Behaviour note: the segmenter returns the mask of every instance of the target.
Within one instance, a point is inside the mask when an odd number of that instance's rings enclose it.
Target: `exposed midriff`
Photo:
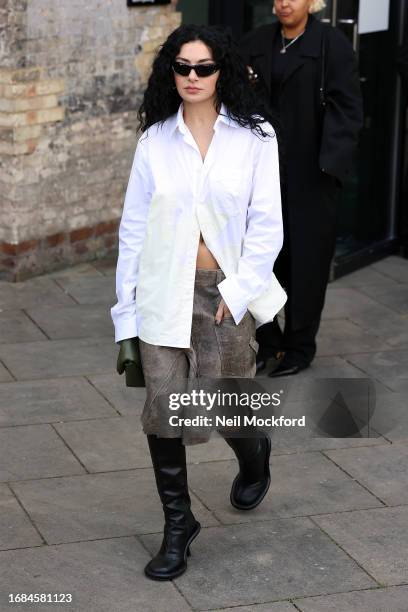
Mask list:
[[[202,234],[200,232],[200,237],[198,249],[197,254],[196,264],[196,268],[203,269],[219,269],[220,267],[211,252],[206,245],[203,238]]]

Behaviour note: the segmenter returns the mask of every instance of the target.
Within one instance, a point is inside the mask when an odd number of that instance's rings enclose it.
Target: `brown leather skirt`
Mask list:
[[[203,414],[203,407],[184,406],[171,410],[169,406],[170,393],[174,399],[177,394],[188,393],[197,388],[197,380],[205,380],[207,388],[213,380],[213,389],[217,379],[244,378],[254,378],[256,371],[256,356],[258,345],[255,339],[255,320],[248,311],[237,326],[232,317],[225,318],[218,327],[215,323],[215,317],[221,298],[217,285],[226,277],[221,270],[204,270],[196,269],[190,348],[180,348],[151,345],[140,340],[140,349],[146,385],[147,396],[142,415],[143,431],[147,434],[155,434],[161,437],[182,437],[184,445],[207,442],[212,432],[208,427],[200,425],[175,425],[168,422],[171,416],[190,418]]]

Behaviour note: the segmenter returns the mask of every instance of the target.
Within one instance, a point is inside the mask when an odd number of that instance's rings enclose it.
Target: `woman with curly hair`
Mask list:
[[[276,319],[258,330],[257,336],[260,346],[258,357],[258,370],[265,368],[268,359],[272,357],[273,370],[269,373],[271,377],[296,374],[310,365],[316,353],[316,341],[336,239],[336,218],[340,189],[352,167],[359,131],[362,126],[363,113],[356,58],[350,43],[341,31],[325,24],[315,18],[313,14],[325,8],[324,0],[275,0],[273,9],[278,19],[276,23],[264,25],[246,35],[241,43],[242,54],[252,73],[252,81],[258,97],[271,107],[279,116],[285,153],[284,158],[285,196],[283,200],[283,211],[285,242],[276,264],[276,275],[289,294],[285,309],[285,325],[283,331]]]
[[[112,309],[116,342],[121,343],[117,369],[121,374],[128,363],[143,369],[147,395],[142,416],[143,429],[147,436],[158,492],[163,506],[165,522],[163,543],[158,553],[146,566],[145,573],[150,579],[169,580],[184,573],[191,543],[201,529],[191,510],[187,479],[185,445],[208,441],[204,432],[169,426],[168,398],[178,381],[203,377],[213,379],[255,376],[256,367],[255,326],[269,321],[286,301],[286,295],[273,274],[273,266],[283,241],[277,138],[273,128],[262,116],[254,114],[256,103],[248,81],[246,67],[229,35],[214,27],[182,26],[171,34],[158,52],[139,114],[142,132],[134,158],[120,226],[116,285],[118,302]],[[238,458],[240,470],[233,483],[230,498],[232,504],[243,511],[255,508],[265,496],[270,484],[269,461],[271,443],[268,436],[225,438]]]

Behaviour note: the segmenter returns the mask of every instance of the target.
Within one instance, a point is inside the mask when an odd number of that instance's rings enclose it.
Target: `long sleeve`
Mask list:
[[[243,242],[242,253],[238,263],[238,268],[236,273],[229,276],[217,286],[233,317],[236,324],[240,322],[245,314],[249,303],[268,289],[271,280],[274,264],[283,243],[283,232],[281,200],[279,163],[277,138],[271,125],[264,123],[262,127],[270,135],[266,138],[260,140],[258,146],[259,154],[254,164],[252,195],[247,215],[247,227]]]
[[[320,168],[343,182],[351,167],[353,155],[358,142],[358,136],[363,124],[363,108],[356,57],[351,45],[343,33],[334,28],[329,28],[327,39],[327,69],[325,89],[326,104],[323,123],[322,142],[320,154]]]
[[[125,199],[122,217],[119,229],[119,251],[116,274],[116,286],[117,304],[110,310],[115,329],[115,342],[138,336],[135,299],[138,280],[139,259],[145,235],[147,217],[152,194],[151,174],[149,168],[147,156],[147,139],[143,136],[139,141],[134,158],[131,171]]]

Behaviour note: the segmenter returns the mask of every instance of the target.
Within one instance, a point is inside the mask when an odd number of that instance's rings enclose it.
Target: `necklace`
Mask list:
[[[298,35],[298,36],[293,39],[287,44],[285,46],[285,40],[282,29],[281,31],[282,44],[282,48],[280,51],[281,54],[285,54],[287,49],[293,44],[304,34],[305,30]]]

